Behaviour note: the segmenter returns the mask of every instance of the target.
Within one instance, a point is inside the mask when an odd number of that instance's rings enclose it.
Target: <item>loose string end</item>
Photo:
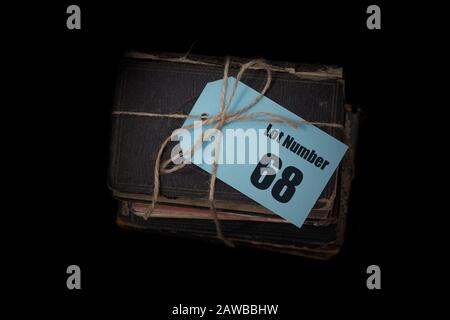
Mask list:
[[[221,238],[221,240],[226,246],[230,248],[234,248],[236,247],[234,243],[230,240],[225,238]]]
[[[155,202],[152,202],[151,206],[148,207],[144,212],[143,216],[142,216],[144,220],[145,220],[149,219],[152,214],[154,210],[155,204]]]
[[[220,222],[219,221],[215,206],[214,207],[213,201],[210,201],[210,209],[211,215],[215,224],[217,238],[221,240],[226,246],[231,248],[235,248],[235,244],[230,240],[225,237],[222,231]]]

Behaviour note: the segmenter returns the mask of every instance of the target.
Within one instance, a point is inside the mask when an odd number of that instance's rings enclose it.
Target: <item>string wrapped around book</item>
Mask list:
[[[180,129],[191,129],[201,125],[213,125],[213,129],[217,130],[221,130],[224,125],[236,121],[259,121],[281,123],[296,128],[303,124],[310,124],[345,129],[341,124],[301,121],[294,120],[268,112],[247,112],[258,103],[268,90],[272,82],[272,71],[274,67],[259,59],[250,61],[241,65],[241,67],[236,77],[230,94],[228,99],[226,99],[228,87],[228,76],[230,64],[230,59],[228,56],[225,61],[223,76],[223,83],[221,88],[220,97],[219,113],[215,115],[204,115],[165,114],[141,112],[119,111],[114,111],[113,115],[119,116],[120,115],[153,117],[176,118],[184,119],[193,118],[201,120],[185,126]],[[249,69],[258,69],[266,71],[267,76],[265,84],[259,95],[251,102],[236,111],[228,111],[235,95],[238,84],[243,74]],[[164,150],[171,140],[172,134],[162,142],[157,155],[154,168],[154,181],[152,202],[142,217],[145,219],[151,217],[158,199],[160,186],[160,174],[171,174],[181,169],[186,165],[186,161],[173,165],[171,165],[184,156],[178,154],[171,158],[166,160],[161,163],[161,158]],[[229,246],[234,246],[232,242],[226,238],[223,233],[214,202],[215,194],[215,187],[217,175],[217,169],[221,139],[215,139],[214,146],[214,157],[212,160],[212,169],[209,184],[209,209],[216,228],[217,237]],[[211,129],[204,134],[200,135],[191,148],[183,153],[185,155],[189,154],[191,158],[202,144],[204,140],[208,140]],[[196,63],[196,61],[188,59],[184,56],[177,59],[170,59],[158,58],[161,60],[166,60],[175,62]]]

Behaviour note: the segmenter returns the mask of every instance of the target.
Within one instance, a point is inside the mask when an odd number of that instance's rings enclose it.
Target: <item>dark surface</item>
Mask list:
[[[40,308],[63,306],[65,314],[76,312],[86,316],[88,306],[99,312],[111,310],[132,315],[141,311],[149,319],[167,319],[169,307],[178,304],[279,303],[283,319],[301,318],[308,311],[316,314],[347,315],[355,305],[367,307],[365,314],[373,315],[396,303],[396,298],[402,295],[410,264],[400,264],[399,260],[415,242],[400,235],[402,229],[396,221],[411,218],[411,211],[405,210],[399,185],[401,164],[390,166],[408,139],[395,137],[394,132],[403,122],[390,120],[396,113],[411,112],[410,107],[393,101],[393,94],[402,88],[404,77],[400,71],[409,61],[409,55],[397,50],[405,38],[413,35],[398,29],[395,20],[404,12],[384,5],[381,31],[368,31],[365,26],[367,3],[356,5],[306,5],[280,4],[248,6],[225,3],[217,8],[205,7],[195,8],[193,4],[135,5],[130,2],[119,4],[93,4],[82,0],[82,31],[68,31],[65,26],[67,2],[16,9],[23,15],[10,25],[11,34],[16,26],[25,21],[36,23],[25,30],[26,37],[14,36],[15,43],[6,48],[32,67],[19,72],[9,82],[34,84],[30,90],[14,92],[20,115],[11,119],[32,132],[14,145],[26,153],[19,161],[34,178],[21,179],[10,201],[23,209],[16,215],[21,222],[7,225],[14,233],[7,243],[14,255],[6,261],[22,276],[14,279],[22,301],[30,302],[46,297]],[[351,202],[346,239],[342,251],[335,259],[325,262],[247,249],[232,250],[195,241],[124,231],[117,227],[114,220],[117,203],[112,198],[106,184],[109,153],[111,113],[118,62],[124,51],[129,49],[186,52],[195,40],[194,53],[218,56],[229,54],[246,58],[262,57],[271,60],[342,65],[346,82],[346,101],[362,109],[365,119],[361,122],[356,175]],[[71,264],[81,265],[83,290],[74,292],[66,289],[66,267]],[[366,287],[366,267],[372,264],[380,265],[382,272],[382,291],[369,291]],[[408,262],[417,263],[415,256],[408,255]],[[37,291],[28,300],[22,295]],[[25,239],[25,243],[19,247],[12,245]]]

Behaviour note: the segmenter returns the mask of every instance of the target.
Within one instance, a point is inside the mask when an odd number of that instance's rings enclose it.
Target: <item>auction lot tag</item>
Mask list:
[[[302,124],[297,129],[278,122],[245,120],[227,123],[222,128],[217,176],[221,180],[263,206],[297,226],[301,226],[342,159],[348,147],[330,135],[311,124]],[[219,113],[220,97],[223,80],[218,80],[207,84],[192,109],[190,115],[207,114],[211,116]],[[267,112],[282,117],[303,122],[303,119],[265,96],[246,113]],[[209,141],[204,142],[201,149],[197,149],[191,160],[196,165],[211,174],[214,145],[214,140],[220,137],[212,136]],[[227,112],[236,111],[253,101],[260,93],[239,81],[236,94]],[[196,140],[212,126],[210,125],[188,130],[191,138],[182,135],[178,136],[183,153],[187,154]],[[236,78],[230,77],[228,85],[228,97]],[[189,117],[182,126],[190,125],[196,120]]]

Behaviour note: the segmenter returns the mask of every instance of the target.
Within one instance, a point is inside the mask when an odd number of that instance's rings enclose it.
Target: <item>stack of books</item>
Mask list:
[[[313,122],[341,124],[344,129],[337,127],[318,127],[349,146],[347,153],[322,193],[302,227],[298,228],[220,180],[216,181],[215,204],[224,236],[237,245],[247,245],[275,251],[321,259],[328,259],[337,253],[343,242],[348,203],[353,175],[353,156],[355,151],[358,123],[358,117],[344,101],[344,82],[341,68],[319,65],[309,65],[280,62],[270,62],[274,70],[272,84],[266,96],[306,120]],[[128,116],[117,115],[112,117],[111,158],[108,183],[114,197],[120,201],[116,223],[126,228],[218,241],[214,222],[211,218],[208,198],[210,174],[194,165],[188,165],[173,174],[160,174],[160,195],[154,211],[149,219],[144,219],[144,214],[151,204],[154,184],[153,175],[157,153],[163,141],[176,129],[182,126],[184,119],[177,118]],[[173,54],[155,54],[131,53],[121,63],[118,72],[114,111],[138,112],[165,114],[189,114],[195,102],[207,83],[223,78],[224,58],[191,56],[187,59]],[[266,73],[261,70],[248,70],[240,81],[259,91],[265,83]],[[243,59],[233,58],[229,76],[235,76]],[[164,153],[162,159],[170,158],[172,149],[170,144]]]

